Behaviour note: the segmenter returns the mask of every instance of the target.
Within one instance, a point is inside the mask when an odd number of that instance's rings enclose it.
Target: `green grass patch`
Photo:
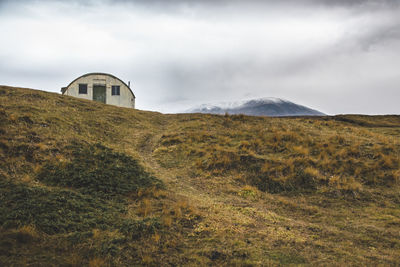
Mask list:
[[[133,241],[148,237],[158,231],[162,231],[162,225],[157,218],[134,219],[126,217],[126,205],[112,200],[108,200],[69,190],[57,188],[50,189],[37,186],[31,186],[21,183],[14,183],[2,178],[0,184],[0,265],[5,264],[5,266],[22,264],[19,260],[21,249],[27,254],[33,249],[40,254],[40,261],[44,261],[43,257],[49,257],[54,249],[64,252],[64,256],[59,259],[51,258],[50,262],[57,262],[62,265],[70,265],[67,251],[73,251],[79,260],[79,265],[87,264],[88,258],[100,257],[110,264],[114,261],[113,257],[122,253]],[[105,233],[99,238],[94,235],[94,231]],[[51,251],[47,252],[45,248],[46,244],[51,244]],[[32,233],[23,231],[24,227],[28,229],[35,229]],[[40,250],[37,246],[44,246]],[[36,243],[35,248],[31,247]]]
[[[71,191],[70,190],[58,189],[51,190],[36,186],[32,187],[24,184],[17,184],[4,180],[0,180],[0,224],[4,229],[17,228],[26,225],[32,224],[45,233],[49,234],[66,233],[78,231],[87,231],[93,228],[104,229],[108,229],[111,227],[116,227],[116,218],[120,217],[125,210],[122,204],[120,204]]]
[[[69,155],[73,158],[68,163],[52,162],[47,163],[38,174],[37,179],[48,185],[73,188],[84,194],[96,195],[107,198],[123,195],[135,195],[139,190],[154,187],[162,189],[163,185],[161,181],[145,171],[138,161],[122,153],[115,152],[108,148],[100,144],[90,145],[75,144],[65,148],[71,151]]]
[[[269,257],[275,261],[279,262],[279,264],[286,265],[292,265],[292,264],[296,265],[303,264],[307,263],[305,259],[299,255],[294,253],[292,254],[286,254],[280,251],[276,251],[269,254]]]

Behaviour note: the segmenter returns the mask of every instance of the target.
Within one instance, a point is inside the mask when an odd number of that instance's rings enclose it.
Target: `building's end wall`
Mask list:
[[[69,86],[67,88],[64,94],[67,95],[90,100],[93,100],[93,85],[106,85],[106,104],[109,104],[124,107],[135,108],[135,99],[129,88],[123,83],[119,79],[106,75],[97,74],[95,75],[88,75],[80,78],[75,81]],[[120,86],[120,95],[111,95],[111,86],[118,85]],[[79,84],[87,84],[87,94],[79,94]]]

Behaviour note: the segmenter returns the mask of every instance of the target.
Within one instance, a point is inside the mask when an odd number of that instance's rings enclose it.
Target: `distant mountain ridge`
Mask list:
[[[224,113],[233,114],[241,114],[257,116],[322,116],[326,114],[316,110],[294,103],[290,101],[278,98],[262,98],[260,99],[246,100],[242,101],[232,102],[225,102],[214,104],[204,104],[189,110],[186,112],[193,113],[226,114]]]

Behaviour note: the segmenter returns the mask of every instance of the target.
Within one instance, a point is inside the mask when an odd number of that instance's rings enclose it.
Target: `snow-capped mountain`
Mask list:
[[[214,104],[204,104],[192,109],[191,109],[186,112],[193,113],[199,113],[222,114],[228,113],[229,114],[241,114],[259,116],[320,116],[325,114],[316,110],[300,105],[294,103],[283,99],[277,98],[263,98],[259,99],[247,100],[242,101],[232,102],[225,102]]]

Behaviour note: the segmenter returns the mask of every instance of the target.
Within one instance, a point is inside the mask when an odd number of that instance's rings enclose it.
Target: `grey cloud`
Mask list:
[[[168,1],[121,0],[85,1],[53,1],[47,0],[23,1],[0,1],[0,12],[8,16],[0,15],[0,31],[7,42],[0,45],[7,53],[0,51],[0,82],[18,86],[33,87],[59,92],[59,88],[83,73],[95,71],[111,72],[125,80],[132,80],[139,108],[170,112],[182,110],[199,103],[255,97],[281,97],[316,108],[328,113],[377,113],[400,112],[392,99],[400,97],[397,87],[400,83],[400,75],[396,75],[396,60],[400,60],[397,55],[400,23],[397,17],[399,1],[345,0],[331,0],[241,1],[237,0],[205,1],[174,0]],[[46,33],[46,29],[51,35],[58,30],[70,30],[71,37],[59,43]],[[81,33],[92,38],[102,38],[107,44],[84,39],[88,44],[69,41]],[[368,107],[368,98],[378,98],[383,91],[392,96],[381,97],[383,103]],[[110,23],[108,15],[111,7],[125,15]],[[10,30],[1,26],[10,19],[18,35],[10,35]],[[39,49],[44,46],[49,50],[41,50],[39,55],[26,54],[33,46]],[[31,22],[38,23],[31,36],[24,26]],[[57,28],[47,28],[46,24],[50,22],[57,24]],[[31,9],[26,7],[37,7],[34,15],[30,14]],[[311,30],[310,40],[302,36]],[[339,34],[334,38],[329,35],[334,35],[336,27]],[[269,26],[277,20],[276,29]],[[348,33],[343,35],[343,27],[353,27],[344,31]],[[321,21],[328,23],[315,28]],[[45,43],[36,36],[45,37]],[[380,63],[380,67],[375,67],[375,61]],[[99,15],[106,18],[98,19]]]
[[[369,30],[365,35],[361,36],[358,38],[358,42],[360,46],[363,50],[368,51],[372,48],[389,43],[395,41],[399,41],[400,39],[400,21],[395,22],[395,23],[378,27],[374,29]]]
[[[398,7],[400,4],[398,0],[282,0],[278,1],[272,0],[203,0],[199,0],[195,1],[191,0],[122,0],[44,0],[23,0],[19,1],[9,0],[0,0],[0,6],[6,6],[11,3],[16,5],[27,4],[32,4],[48,2],[62,2],[72,4],[77,4],[86,6],[109,5],[140,5],[149,8],[158,8],[162,9],[173,10],[180,7],[195,8],[205,7],[210,8],[215,7],[246,6],[251,7],[268,6],[272,7],[283,6],[293,6],[297,7],[301,6],[305,7],[310,6],[315,7],[319,6],[334,7],[345,7],[349,8],[353,7],[376,8]]]
[[[341,7],[361,7],[368,8],[372,7],[374,8],[383,7],[381,8],[399,6],[400,4],[398,0],[282,0],[278,1],[272,0],[245,0],[247,1],[239,0],[201,0],[197,1],[187,0],[171,0],[167,1],[163,0],[151,0],[153,1],[145,0],[103,0],[103,2],[129,4],[142,4],[148,6],[160,6],[164,7],[182,5],[189,7],[197,7],[202,6],[213,7],[223,7],[239,5],[240,6],[289,6],[287,5],[296,6],[323,6],[332,7],[336,6]],[[83,3],[91,2],[93,1],[82,1]]]

